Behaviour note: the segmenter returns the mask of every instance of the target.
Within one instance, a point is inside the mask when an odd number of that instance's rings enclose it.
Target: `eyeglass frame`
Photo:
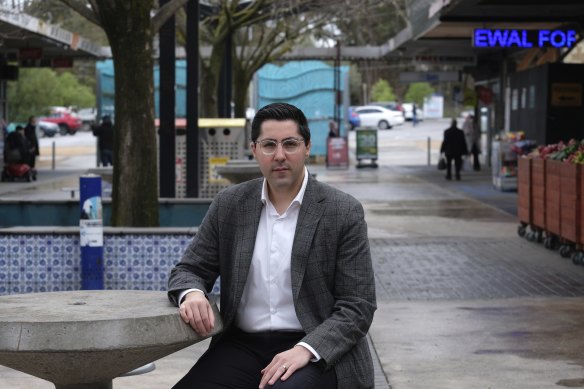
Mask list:
[[[260,146],[260,149],[264,155],[268,156],[272,156],[276,154],[279,145],[281,145],[284,153],[288,155],[292,155],[298,152],[300,144],[305,142],[304,138],[289,137],[279,141],[270,138],[259,140],[253,141],[252,143]],[[267,153],[264,149],[263,144],[261,143],[265,141],[271,141],[276,143],[276,149],[271,153]],[[283,143],[289,140],[293,140],[298,142],[297,148],[293,151],[287,151],[284,147]]]

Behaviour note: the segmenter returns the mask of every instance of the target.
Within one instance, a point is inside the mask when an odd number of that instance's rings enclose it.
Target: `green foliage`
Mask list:
[[[48,113],[48,106],[66,106],[91,107],[95,105],[95,96],[89,87],[80,84],[75,76],[68,72],[60,74],[49,68],[20,69],[18,81],[8,83],[8,103],[9,121],[25,121],[31,115],[42,115]]]
[[[391,87],[387,81],[383,79],[379,79],[373,86],[371,90],[371,95],[372,101],[392,101],[396,100],[396,98]]]
[[[415,102],[419,107],[423,105],[424,98],[434,93],[434,90],[429,83],[425,82],[418,82],[410,84],[405,96],[405,102]]]

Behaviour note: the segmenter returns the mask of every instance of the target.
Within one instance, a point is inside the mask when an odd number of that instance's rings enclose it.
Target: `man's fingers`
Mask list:
[[[202,336],[207,336],[210,331],[214,329],[214,316],[212,308],[208,302],[200,303],[190,302],[184,301],[180,308],[180,315],[184,322],[191,326],[196,333]]]
[[[207,307],[207,316],[208,318],[207,329],[209,332],[213,330],[214,329],[214,325],[215,319],[213,310],[210,304],[208,304]]]

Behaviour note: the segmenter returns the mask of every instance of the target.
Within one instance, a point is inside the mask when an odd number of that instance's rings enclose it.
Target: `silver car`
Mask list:
[[[375,127],[381,129],[389,129],[394,126],[403,124],[405,120],[401,111],[395,111],[378,106],[370,105],[368,106],[364,106],[356,107],[355,110],[359,115],[362,127]]]

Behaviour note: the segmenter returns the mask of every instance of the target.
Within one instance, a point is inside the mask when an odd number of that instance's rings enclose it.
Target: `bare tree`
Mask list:
[[[242,2],[238,0],[216,0],[211,2],[214,13],[206,17],[201,25],[201,42],[212,47],[210,57],[201,63],[201,115],[211,117],[217,116],[217,105],[216,94],[219,83],[222,62],[227,50],[232,50],[233,66],[233,100],[235,104],[235,114],[240,117],[244,116],[247,93],[252,77],[264,64],[276,61],[309,36],[325,36],[327,31],[323,27],[334,22],[340,16],[347,12],[346,6],[352,7],[351,2],[344,0],[261,0]],[[177,23],[179,33],[185,34],[186,22],[183,14],[179,12]],[[231,39],[231,45],[226,44]]]
[[[116,226],[127,226],[142,227],[159,225],[158,192],[157,143],[154,124],[153,49],[153,38],[160,28],[187,0],[171,0],[160,9],[154,0],[60,0],[65,4],[93,23],[103,28],[107,36],[112,52],[115,75],[115,129],[114,160],[111,225]]]

